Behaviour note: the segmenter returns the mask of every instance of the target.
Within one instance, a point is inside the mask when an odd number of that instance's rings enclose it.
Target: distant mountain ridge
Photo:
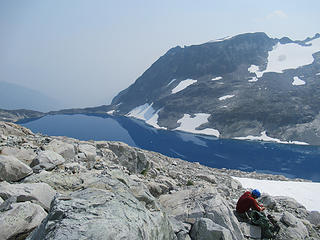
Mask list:
[[[118,94],[112,101],[112,114],[119,114],[139,118],[156,127],[171,130],[179,130],[214,135],[224,138],[255,139],[269,139],[281,142],[291,142],[320,145],[320,34],[302,41],[294,41],[286,37],[279,39],[270,38],[264,32],[243,34],[219,40],[182,48],[176,47],[171,49],[154,63],[130,86]]]
[[[0,108],[3,109],[13,110],[22,109],[28,109],[36,111],[47,112],[54,109],[62,109],[62,104],[58,102],[58,100],[52,98],[38,91],[31,89],[15,84],[1,81],[0,84]]]

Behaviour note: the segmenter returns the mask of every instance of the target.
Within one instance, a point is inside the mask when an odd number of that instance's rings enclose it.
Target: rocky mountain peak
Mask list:
[[[297,142],[320,145],[320,130],[317,124],[320,110],[319,106],[314,99],[319,99],[320,57],[320,34],[302,41],[295,41],[285,37],[278,39],[269,38],[265,33],[247,33],[197,45],[172,48],[154,63],[130,86],[115,97],[112,102],[112,107],[116,113],[136,117],[140,112],[139,118],[154,126],[171,130],[178,129],[183,130],[182,122],[185,115],[207,114],[208,118],[194,129],[183,129],[187,131],[210,129],[220,132],[215,135],[224,138],[245,138],[249,136],[261,139],[264,131],[270,139],[277,139],[284,142]],[[144,116],[144,111],[148,111],[149,118]],[[152,118],[152,123],[148,120]]]

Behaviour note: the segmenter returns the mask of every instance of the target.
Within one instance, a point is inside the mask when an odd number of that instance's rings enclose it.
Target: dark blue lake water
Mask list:
[[[151,127],[138,120],[131,119],[124,117],[104,115],[58,115],[46,116],[42,118],[26,122],[19,122],[19,124],[31,129],[35,133],[39,132],[43,134],[55,136],[66,136],[76,138],[82,140],[100,140],[121,141],[133,146],[162,153],[167,156],[180,158],[192,162],[198,162],[204,165],[217,168],[226,168],[267,173],[280,174],[292,178],[298,177],[320,182],[320,147],[283,144],[249,141],[217,139],[218,138],[173,131],[159,130]]]

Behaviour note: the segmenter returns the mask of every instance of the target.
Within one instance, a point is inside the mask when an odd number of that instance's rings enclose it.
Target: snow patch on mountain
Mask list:
[[[153,102],[150,106],[147,102],[146,104],[139,106],[130,111],[126,116],[136,118],[144,121],[148,124],[156,128],[161,129],[165,129],[158,125],[158,114],[161,109],[160,109],[157,111],[156,111],[152,108]]]
[[[296,43],[292,43],[284,44],[278,43],[274,46],[272,50],[268,52],[268,60],[266,69],[264,71],[260,71],[259,67],[255,65],[251,65],[247,70],[251,73],[255,73],[258,78],[262,77],[264,73],[271,72],[281,73],[285,70],[290,69],[295,69],[299,67],[311,64],[314,60],[312,54],[320,51],[320,38],[318,38],[313,40],[305,43],[309,46],[303,46]]]
[[[320,183],[312,182],[302,182],[286,181],[264,180],[259,180],[250,178],[246,178],[232,177],[237,180],[241,183],[244,188],[259,189],[262,193],[266,193],[272,196],[284,196],[294,198],[298,202],[304,206],[305,206],[307,210],[312,211],[320,211],[320,204],[319,206],[320,198]]]
[[[192,133],[199,134],[212,135],[218,137],[220,136],[219,130],[208,128],[200,130],[196,130],[196,128],[197,128],[203,124],[208,122],[208,118],[210,117],[210,114],[202,113],[196,113],[194,117],[190,117],[192,116],[188,114],[184,114],[184,116],[176,122],[182,124],[177,128],[173,130],[178,130]]]
[[[315,74],[318,76],[320,75],[320,73]]]
[[[305,85],[307,83],[299,78],[300,77],[294,76],[296,77],[293,77],[294,82],[293,80],[292,85],[298,86],[303,85]]]
[[[172,94],[174,94],[183,90],[189,86],[197,82],[197,80],[189,79],[187,79],[182,81],[173,89],[172,90]]]
[[[245,137],[236,137],[233,139],[244,140],[249,140],[266,141],[275,142],[279,143],[288,144],[307,145],[309,145],[308,143],[297,141],[282,141],[278,139],[267,136],[266,131],[262,131],[260,136],[254,136],[250,135]]]
[[[253,73],[255,73],[258,78],[262,76],[259,70],[259,66],[255,65],[251,65],[248,69],[248,72]]]
[[[254,82],[258,81],[258,78],[257,77],[253,77],[249,79],[248,82]]]
[[[224,79],[220,76],[210,79],[213,81],[217,81],[222,79]]]
[[[236,95],[226,95],[218,98],[220,99],[218,100],[222,101],[233,97]]]
[[[107,112],[107,114],[112,115],[114,114],[115,110],[111,110]]]
[[[217,39],[209,41],[208,43],[221,42],[232,38],[234,36],[228,36],[226,37]]]
[[[176,82],[176,79],[172,79],[168,84],[167,86],[171,85],[175,80]]]

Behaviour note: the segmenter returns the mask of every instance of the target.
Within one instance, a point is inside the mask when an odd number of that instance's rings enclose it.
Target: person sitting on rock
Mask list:
[[[252,192],[248,191],[245,192],[239,199],[236,206],[236,211],[239,217],[243,219],[249,220],[251,224],[257,225],[261,227],[261,232],[262,238],[265,238],[269,239],[274,237],[275,236],[275,232],[279,232],[279,226],[275,224],[270,222],[264,213],[265,207],[261,204],[258,203],[256,199],[260,197],[261,195],[260,191],[258,189],[254,189]]]
[[[236,210],[240,217],[246,218],[247,215],[250,210],[255,210],[259,212],[264,211],[265,207],[264,209],[263,205],[258,203],[256,199],[260,197],[261,195],[260,191],[258,189],[254,189],[252,192],[248,191],[245,192],[239,199],[236,206]]]

